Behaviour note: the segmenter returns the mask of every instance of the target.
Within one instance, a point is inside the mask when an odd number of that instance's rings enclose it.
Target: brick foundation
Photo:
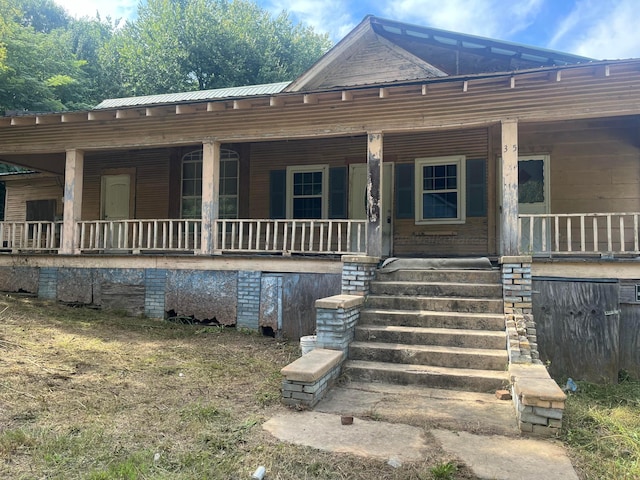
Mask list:
[[[237,317],[237,327],[257,330],[259,325],[261,290],[261,281],[262,273],[258,271],[238,271],[238,294]]]

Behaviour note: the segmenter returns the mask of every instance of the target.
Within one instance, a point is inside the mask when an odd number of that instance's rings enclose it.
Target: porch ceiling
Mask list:
[[[0,157],[0,163],[10,164],[16,166],[23,167],[38,171],[59,174],[63,174],[65,169],[65,164],[66,154],[62,152],[60,153],[51,153],[29,154],[20,155],[14,154],[5,154]]]

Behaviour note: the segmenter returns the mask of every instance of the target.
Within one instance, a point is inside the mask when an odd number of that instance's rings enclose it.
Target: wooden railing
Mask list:
[[[284,253],[337,254],[355,254],[366,253],[366,220],[278,220],[235,219],[216,221],[215,244],[215,249],[224,252]]]
[[[59,249],[61,236],[61,222],[29,221],[23,222],[0,222],[0,249],[8,251],[28,250],[31,251],[55,251]]]
[[[201,221],[189,219],[166,219],[162,220],[122,220],[112,221],[102,220],[78,222],[78,228],[76,236],[76,248],[82,251],[104,251],[123,250],[135,253],[142,251],[161,251],[192,252],[200,249]]]
[[[519,231],[521,242],[521,253],[544,254],[565,254],[569,255],[592,254],[608,255],[623,254],[640,254],[639,226],[640,212],[631,213],[596,213],[519,215]]]

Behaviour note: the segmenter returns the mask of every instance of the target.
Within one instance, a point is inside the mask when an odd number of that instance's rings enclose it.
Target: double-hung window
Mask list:
[[[287,217],[295,219],[316,219],[327,218],[328,206],[328,165],[311,165],[309,166],[293,166],[287,168]]]
[[[463,223],[465,219],[465,199],[464,195],[465,177],[465,156],[450,156],[449,157],[421,158],[415,160],[416,173],[415,177],[416,203],[415,208],[416,224],[432,224]]]
[[[182,159],[182,179],[181,212],[182,218],[201,218],[202,190],[202,149],[187,153]],[[237,152],[221,148],[220,157],[219,207],[219,218],[223,219],[238,218],[238,162],[239,156]]]

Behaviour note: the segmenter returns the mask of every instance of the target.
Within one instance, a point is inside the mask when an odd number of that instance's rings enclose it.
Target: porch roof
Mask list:
[[[187,102],[237,98],[244,98],[253,96],[272,95],[282,92],[290,82],[280,82],[276,83],[207,90],[182,92],[166,94],[152,95],[131,97],[108,99],[104,100],[94,108],[94,110],[138,106],[165,104],[173,104]]]

